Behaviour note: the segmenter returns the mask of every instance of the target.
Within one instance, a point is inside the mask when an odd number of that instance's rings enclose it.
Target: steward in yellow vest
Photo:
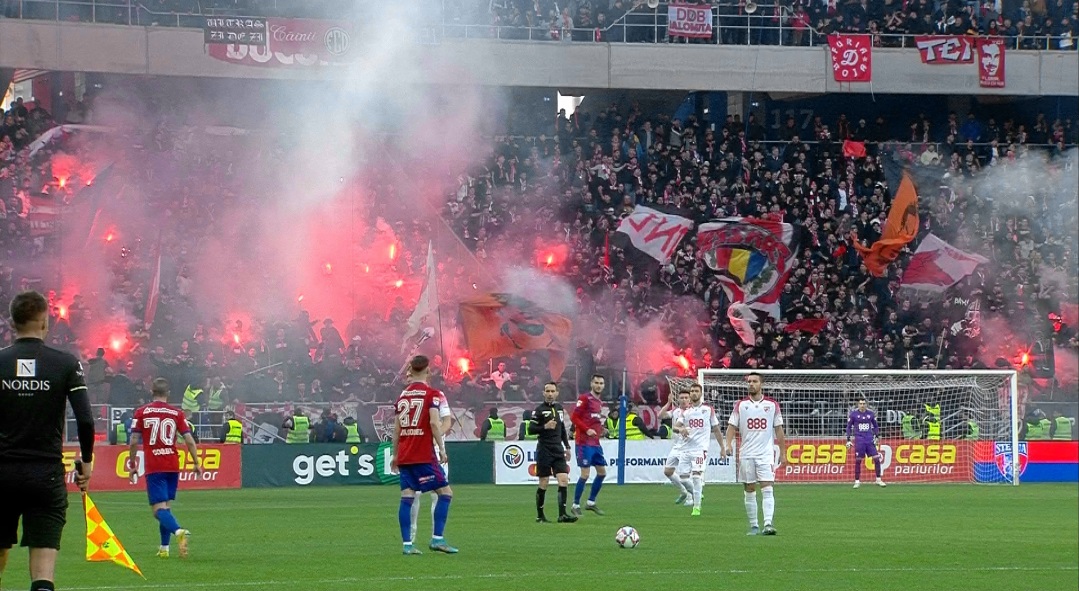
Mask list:
[[[294,411],[294,416],[286,420],[283,426],[289,429],[286,439],[287,443],[294,444],[309,443],[310,439],[310,422],[309,418],[302,414],[302,410],[298,409]]]
[[[343,424],[346,430],[346,437],[345,442],[347,443],[354,444],[363,443],[363,438],[359,431],[358,424],[355,418],[349,416],[344,419]]]

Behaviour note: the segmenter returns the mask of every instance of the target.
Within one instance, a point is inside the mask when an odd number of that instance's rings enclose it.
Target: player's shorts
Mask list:
[[[160,472],[148,474],[145,477],[146,486],[150,505],[167,502],[175,500],[179,479],[179,472]]]
[[[418,492],[430,492],[448,486],[449,482],[441,466],[436,461],[429,464],[412,464],[399,466],[401,491],[408,489]]]
[[[550,477],[559,474],[569,474],[569,467],[564,455],[551,453],[542,451],[537,451],[536,462],[536,475],[539,477]]]
[[[707,463],[707,450],[672,450],[665,460],[664,467],[671,467],[675,468],[678,474],[686,474],[703,472]]]
[[[775,477],[774,464],[772,458],[748,458],[742,457],[739,462],[739,481],[743,483],[750,484],[758,482],[775,482]]]
[[[854,445],[856,458],[860,460],[869,457],[875,458],[879,455],[876,447],[871,440],[856,440]]]
[[[21,545],[25,547],[59,549],[68,505],[64,465],[59,462],[42,463],[38,462],[23,463],[0,463],[0,489],[3,493],[3,499],[0,503],[0,549],[10,548],[17,543],[20,517],[23,531]]]
[[[607,466],[602,446],[598,445],[586,445],[576,444],[576,459],[578,467],[584,468],[592,466]]]

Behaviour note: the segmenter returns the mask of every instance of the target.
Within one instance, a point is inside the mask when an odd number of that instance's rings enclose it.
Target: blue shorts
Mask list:
[[[409,489],[418,492],[430,492],[448,486],[449,482],[442,468],[436,461],[430,464],[412,464],[399,466],[400,482],[401,490]]]
[[[584,468],[592,466],[607,466],[602,446],[596,445],[584,445],[578,444],[576,447],[576,458],[578,467]]]
[[[179,477],[179,472],[160,472],[146,475],[145,480],[149,501],[151,505],[175,500]]]

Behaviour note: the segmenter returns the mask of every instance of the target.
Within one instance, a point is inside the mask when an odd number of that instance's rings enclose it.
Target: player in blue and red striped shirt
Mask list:
[[[605,388],[605,378],[597,374],[592,376],[589,393],[581,394],[571,414],[571,420],[575,427],[575,443],[577,463],[580,469],[580,475],[575,488],[574,501],[571,511],[578,516],[582,515],[580,501],[592,467],[596,467],[596,477],[593,482],[586,509],[602,516],[603,512],[597,507],[595,501],[606,474],[606,462],[600,442],[605,430],[603,424],[605,417],[602,411],[602,394]]]
[[[855,452],[855,479],[854,488],[859,488],[862,464],[867,456],[873,459],[876,478],[876,484],[882,487],[886,486],[882,479],[881,466],[882,458],[877,449],[876,445],[879,435],[879,426],[875,417],[875,413],[867,408],[867,399],[863,396],[858,399],[858,407],[850,412],[846,429],[847,445],[848,449],[854,446]],[[852,435],[855,440],[852,445]]]

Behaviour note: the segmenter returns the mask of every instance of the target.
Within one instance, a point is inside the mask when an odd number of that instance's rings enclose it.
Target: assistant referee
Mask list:
[[[20,517],[23,530],[21,545],[29,548],[30,591],[53,591],[55,566],[68,505],[62,454],[66,402],[70,401],[77,425],[82,464],[75,481],[85,491],[90,478],[94,439],[94,423],[81,363],[70,354],[45,346],[44,339],[48,331],[48,301],[39,293],[30,291],[17,294],[10,303],[11,323],[16,333],[15,344],[0,350],[0,577],[6,565],[10,548],[17,542]]]
[[[570,454],[570,447],[567,430],[564,421],[565,413],[561,404],[557,402],[558,396],[558,385],[554,382],[548,382],[544,387],[544,403],[536,407],[527,426],[529,433],[538,435],[536,447],[536,466],[539,485],[536,494],[537,522],[548,522],[543,509],[549,476],[556,476],[558,483],[558,502],[559,514],[558,521],[564,523],[577,521],[577,517],[566,513],[567,493],[569,469],[567,461]]]

